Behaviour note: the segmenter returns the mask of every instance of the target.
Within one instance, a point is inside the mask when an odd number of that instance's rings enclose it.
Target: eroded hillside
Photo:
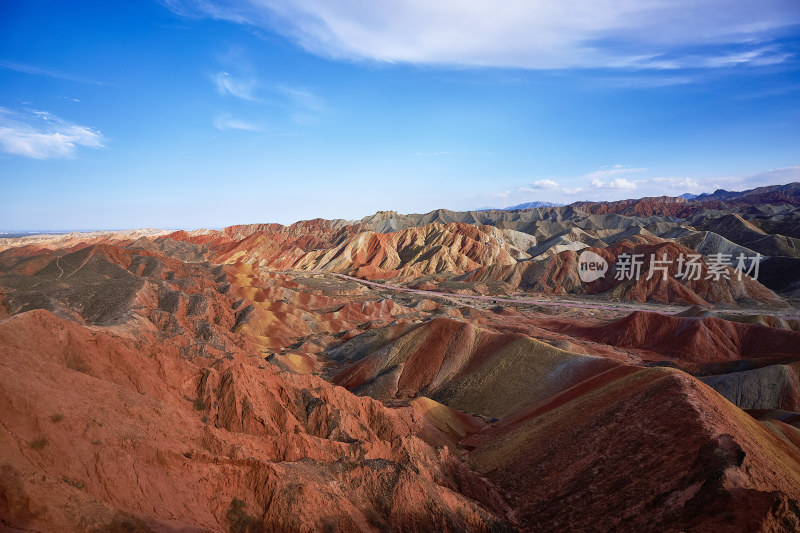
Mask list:
[[[378,214],[358,222],[314,220],[295,224],[238,226],[216,231],[82,235],[4,241],[0,259],[0,518],[4,527],[24,531],[794,531],[800,529],[800,322],[794,307],[799,274],[793,270],[797,197],[793,190],[776,188],[733,197],[720,194],[694,201],[658,199],[501,212]],[[614,265],[624,253],[675,259],[682,254],[698,254],[702,280],[681,279],[676,267],[646,279],[654,264],[644,261],[640,279],[582,281],[576,262],[586,249]],[[762,279],[722,269],[729,276],[706,280],[715,253],[762,253]]]

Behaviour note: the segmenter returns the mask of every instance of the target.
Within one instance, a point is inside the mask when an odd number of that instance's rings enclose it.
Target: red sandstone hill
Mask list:
[[[706,281],[707,261],[697,281],[677,280],[674,262],[666,279],[647,279],[650,253],[674,259],[710,243],[730,251],[745,242],[784,261],[795,253],[796,187],[736,193],[719,192],[697,203],[664,198],[505,212],[432,212],[421,216],[383,212],[356,222],[313,220],[290,225],[256,224],[214,231],[77,234],[0,243],[0,525],[13,531],[743,531],[782,532],[800,531],[800,338],[794,321],[777,317],[692,309],[681,316],[580,307],[515,306],[509,301],[459,303],[430,294],[404,293],[313,272],[339,272],[432,290],[489,294],[523,292],[643,302],[783,306],[784,300],[750,277]],[[623,252],[645,256],[640,280],[580,281],[577,255],[587,247],[613,264]],[[781,288],[795,283],[789,267],[780,273]]]
[[[410,228],[394,233],[362,232],[330,250],[309,253],[291,266],[305,270],[327,270],[372,279],[403,277],[414,277],[441,272],[460,274],[474,269],[483,264],[511,265],[516,263],[515,257],[521,252],[504,240],[502,231],[492,227],[461,224],[442,225],[433,223],[419,228]]]
[[[360,230],[358,225],[347,225],[342,221],[315,220],[296,222],[288,227],[277,224],[255,224],[240,226],[231,226],[219,231],[202,230],[191,232],[179,231],[162,238],[191,243],[202,247],[207,255],[217,263],[230,263],[241,261],[252,263],[289,264],[306,253],[318,249],[327,249],[340,243]]]
[[[260,524],[272,531],[313,531],[335,526],[342,531],[357,531],[390,523],[403,529],[462,531],[488,529],[501,521],[505,506],[497,494],[444,449],[438,451],[415,435],[446,441],[434,428],[421,425],[410,410],[389,410],[373,400],[355,397],[318,378],[283,375],[268,366],[251,364],[244,353],[231,349],[221,364],[212,359],[185,360],[179,346],[142,335],[137,339],[90,331],[42,311],[32,311],[0,322],[0,399],[3,424],[0,510],[5,524],[18,529],[107,531],[192,530],[225,530],[238,520]],[[231,518],[239,500],[246,504]]]
[[[125,247],[103,244],[68,252],[0,255],[0,417],[4,430],[0,435],[0,519],[5,527],[26,530],[97,531],[208,530],[331,531],[464,531],[637,530],[792,531],[798,527],[798,429],[775,420],[758,422],[692,377],[676,370],[639,368],[621,362],[638,360],[735,361],[771,350],[765,358],[793,356],[797,332],[712,318],[677,318],[661,327],[660,315],[636,314],[615,323],[551,317],[530,311],[472,309],[377,291],[352,281],[276,273],[246,262],[220,266],[171,258],[161,247],[195,261],[204,244],[161,239]],[[482,231],[471,241],[457,225],[452,233],[434,231],[430,238],[462,243],[465,256],[488,253]]]
[[[649,361],[671,359],[687,364],[687,368],[699,368],[700,364],[757,358],[785,360],[789,359],[800,360],[800,332],[778,329],[761,325],[737,322],[711,317],[683,317],[643,311],[637,311],[620,320],[602,326],[589,326],[554,321],[548,326],[576,337],[614,346],[641,350]]]
[[[358,336],[335,351],[334,357],[353,362],[333,379],[345,386],[377,398],[430,395],[449,407],[501,419],[487,428],[468,431],[458,445],[468,451],[468,463],[503,489],[525,529],[544,532],[565,527],[572,531],[639,531],[654,527],[661,531],[792,531],[800,526],[798,507],[800,472],[800,430],[777,421],[757,422],[696,379],[673,369],[643,369],[601,360],[594,364],[561,350],[542,348],[542,344],[519,335],[499,335],[464,324],[440,319],[412,328],[405,327],[360,341]],[[709,355],[723,348],[736,350],[719,354],[724,358],[759,356],[756,338],[771,337],[772,330],[718,319],[690,319],[637,312],[622,321],[597,329],[572,325],[572,333],[621,346],[657,350],[663,359],[674,345],[682,347],[681,355]],[[796,333],[760,345],[765,357],[796,352]],[[686,328],[695,321],[706,327],[704,332]],[[697,343],[710,335],[716,341],[706,346]]]
[[[337,228],[327,221],[310,221],[286,227],[271,225],[226,228],[222,231],[192,234],[181,232],[171,234],[170,238],[205,246],[209,251],[209,257],[220,263],[245,262],[250,264],[265,265],[278,269],[325,270],[350,273],[362,277],[378,279],[388,277],[415,276],[438,272],[463,273],[486,263],[513,264],[517,258],[529,258],[518,246],[529,247],[535,245],[535,238],[516,232],[466,224],[430,224],[393,233],[380,233],[360,230],[358,226],[346,226]]]
[[[773,292],[748,276],[743,274],[741,281],[733,268],[727,268],[719,279],[709,278],[708,263],[700,259],[699,279],[677,278],[680,256],[687,258],[695,252],[679,244],[656,237],[643,235],[625,239],[608,248],[587,247],[583,250],[592,251],[603,257],[609,264],[609,270],[604,278],[590,283],[585,283],[579,278],[578,263],[579,253],[571,250],[564,251],[539,261],[527,261],[508,266],[499,265],[483,266],[457,278],[462,281],[477,282],[499,280],[528,291],[550,294],[594,294],[617,300],[649,301],[703,305],[711,303],[745,304],[785,307],[786,303]],[[617,279],[617,261],[621,254],[640,255],[642,264],[638,275]],[[668,276],[664,277],[661,271],[653,268],[652,257],[662,261],[665,256],[668,263]]]
[[[161,252],[188,262],[245,263],[279,269],[326,270],[371,279],[396,279],[411,283],[424,276],[439,276],[441,281],[493,282],[488,291],[501,294],[517,290],[563,294],[600,294],[607,298],[699,304],[714,303],[780,306],[783,302],[766,288],[746,280],[740,283],[707,283],[704,278],[694,285],[674,280],[663,283],[596,284],[587,288],[577,279],[571,254],[553,258],[568,250],[578,252],[587,246],[609,251],[613,258],[626,251],[614,248],[629,240],[636,254],[643,245],[663,245],[659,252],[677,253],[758,252],[767,257],[761,279],[773,290],[786,292],[781,296],[791,298],[797,281],[784,260],[799,255],[797,198],[800,190],[796,183],[734,193],[722,191],[693,200],[665,197],[633,199],[614,202],[581,202],[566,206],[515,211],[482,211],[460,212],[438,210],[413,216],[384,211],[357,221],[315,219],[284,226],[277,224],[250,224],[215,230],[179,231],[167,235],[153,230],[26,237],[18,240],[0,239],[0,253],[32,257],[49,250],[59,255],[95,244],[111,244]]]
[[[520,335],[495,333],[441,318],[412,328],[406,327],[346,342],[331,355],[352,362],[333,379],[357,392],[379,398],[430,395],[445,405],[500,420],[488,427],[467,431],[458,446],[466,450],[469,464],[501,488],[527,531],[550,531],[563,528],[573,531],[639,531],[654,528],[660,531],[792,531],[800,527],[800,430],[776,420],[759,423],[692,376],[673,369],[643,369],[600,359],[596,362],[556,349]],[[797,332],[785,331],[779,336],[770,328],[715,319],[693,319],[646,313],[635,313],[609,326],[592,327],[570,324],[569,333],[598,342],[654,353],[661,358],[709,360],[754,357],[799,357]],[[557,324],[539,321],[540,326],[558,328]]]
[[[332,381],[350,390],[379,399],[409,398],[424,395],[456,409],[490,418],[502,417],[529,404],[550,396],[616,364],[612,360],[570,353],[524,335],[496,333],[451,319],[440,318],[412,327],[395,328],[381,336],[382,346],[356,349],[362,342],[358,336],[336,350],[335,355],[355,351],[360,358],[335,374]]]
[[[510,230],[499,230],[494,227],[452,223],[446,225],[435,223],[390,233],[356,232],[354,225],[336,229],[322,224],[318,234],[308,234],[310,224],[300,227],[279,228],[265,227],[230,228],[216,234],[188,236],[174,233],[171,237],[207,247],[209,257],[218,262],[242,262],[274,268],[336,272],[372,280],[393,279],[412,282],[423,276],[442,275],[447,279],[472,283],[503,282],[498,289],[501,293],[516,289],[553,294],[594,294],[613,299],[704,305],[710,303],[785,306],[786,302],[748,275],[740,279],[730,267],[722,278],[709,280],[709,269],[704,259],[699,279],[677,279],[679,256],[687,257],[696,252],[675,242],[643,233],[632,232],[608,248],[587,248],[603,256],[614,267],[620,254],[640,254],[645,260],[638,279],[616,280],[613,268],[603,280],[587,284],[578,277],[577,252],[569,249],[534,261],[526,251],[536,246],[535,237]],[[658,274],[646,279],[651,269],[651,256],[661,260],[665,255],[670,262],[669,275],[664,281]],[[243,239],[230,241],[231,237]]]
[[[690,210],[690,202],[682,198],[662,196],[658,197],[624,200],[611,202],[577,202],[572,205],[594,215],[611,213],[615,214],[646,217],[653,216],[685,216]]]
[[[76,531],[226,530],[315,531],[321,530],[358,531],[390,527],[403,530],[488,531],[507,527],[506,506],[497,491],[439,445],[452,443],[453,435],[438,428],[426,405],[389,409],[373,399],[358,397],[315,376],[287,373],[263,360],[258,339],[233,332],[243,305],[221,270],[113,247],[91,247],[50,262],[34,276],[2,275],[0,284],[16,298],[10,308],[15,315],[0,321],[0,447],[4,450],[0,471],[0,518],[5,526],[17,529]],[[113,279],[118,284],[139,280],[133,293],[97,290]],[[87,309],[112,308],[112,315],[89,313]],[[42,308],[51,306],[67,317],[62,319]]]
[[[521,522],[531,525],[530,531],[728,531],[732,532],[771,531],[797,531],[800,527],[800,430],[779,422],[759,423],[692,377],[673,369],[640,369],[619,367],[533,406],[461,442],[473,450],[468,458],[471,466],[504,489]]]

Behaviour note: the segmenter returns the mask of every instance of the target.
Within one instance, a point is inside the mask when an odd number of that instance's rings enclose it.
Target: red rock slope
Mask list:
[[[315,376],[290,374],[264,361],[257,342],[233,331],[241,303],[218,270],[112,248],[97,248],[58,261],[65,275],[50,261],[36,276],[6,275],[0,280],[15,297],[13,315],[0,321],[0,523],[15,530],[62,531],[325,531],[361,531],[373,529],[465,531],[501,530],[508,525],[507,508],[497,492],[441,446],[454,438],[427,421],[425,405],[391,409],[372,399],[358,397]],[[109,281],[132,288],[116,293],[108,288]]]
[[[469,464],[506,490],[521,526],[531,531],[715,531],[738,532],[796,531],[800,528],[800,431],[779,422],[759,423],[695,379],[677,370],[618,367],[515,415],[462,443],[473,449]]]

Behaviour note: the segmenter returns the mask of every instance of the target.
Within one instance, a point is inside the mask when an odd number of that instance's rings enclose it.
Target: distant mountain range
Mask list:
[[[533,208],[556,207],[562,206],[566,204],[559,203],[545,202],[535,201],[533,202],[529,202],[503,208],[498,208],[486,207],[477,210],[480,211],[490,211],[495,210],[508,211],[526,209]]]
[[[742,199],[749,196],[758,195],[769,195],[770,199],[777,199],[781,197],[791,198],[792,197],[797,197],[800,192],[800,182],[794,182],[783,185],[775,185],[759,187],[743,191],[727,191],[723,189],[719,189],[712,193],[704,193],[695,197],[695,201],[711,201],[716,200],[725,201]]]
[[[676,197],[690,201],[702,202],[713,201],[728,201],[739,200],[751,196],[759,196],[758,200],[775,200],[796,198],[800,193],[800,182],[794,182],[783,185],[775,185],[759,187],[742,191],[730,191],[719,189],[712,193],[693,194],[687,192]],[[475,211],[510,211],[537,208],[560,207],[568,204],[538,201],[519,204],[503,208],[497,208],[487,207],[478,209]],[[612,204],[630,202],[626,200],[615,202],[577,202],[578,204],[591,203],[605,203]]]
[[[529,202],[516,205],[504,208],[503,210],[516,210],[532,208],[545,207],[559,207],[565,204],[548,202],[535,201],[533,202]]]

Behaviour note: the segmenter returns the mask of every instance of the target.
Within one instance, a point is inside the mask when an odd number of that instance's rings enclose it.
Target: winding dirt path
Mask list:
[[[557,307],[594,309],[601,310],[628,311],[644,310],[668,315],[672,315],[682,312],[690,305],[677,305],[650,303],[627,302],[623,303],[588,303],[562,298],[557,300],[534,298],[512,298],[497,296],[469,295],[462,295],[430,290],[425,290],[402,287],[362,279],[339,273],[315,270],[303,271],[292,271],[280,271],[279,273],[298,275],[326,275],[348,280],[378,288],[433,297],[446,298],[452,300],[475,300],[500,304],[512,304],[535,305]],[[724,313],[747,315],[754,314],[774,316],[791,320],[800,320],[796,309],[765,309],[741,308],[737,309],[725,309]]]
[[[362,279],[339,273],[314,270],[307,271],[282,271],[281,273],[299,275],[327,275],[353,281],[370,286],[400,292],[418,294],[433,297],[447,298],[453,300],[476,300],[500,304],[519,304],[609,310],[627,310],[631,311],[644,309],[665,314],[674,314],[682,311],[688,306],[681,306],[662,304],[649,304],[627,303],[613,304],[587,303],[563,299],[558,300],[531,298],[511,298],[502,296],[465,295],[429,290],[415,289],[391,285]]]

